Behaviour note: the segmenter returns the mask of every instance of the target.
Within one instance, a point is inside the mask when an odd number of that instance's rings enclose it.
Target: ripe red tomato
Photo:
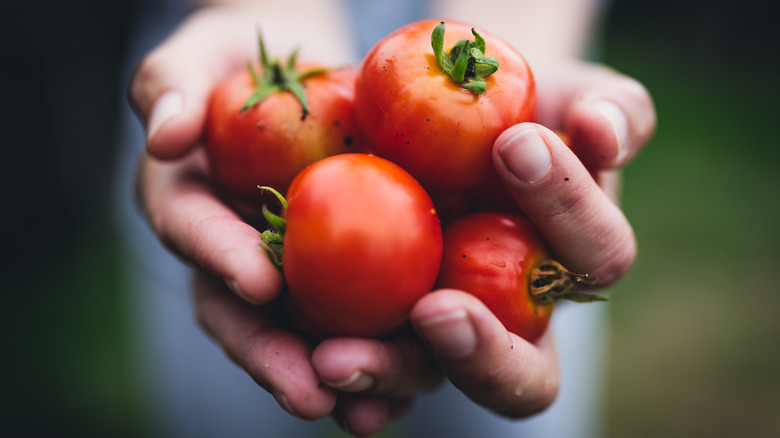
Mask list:
[[[269,62],[263,53],[264,65],[258,66],[257,76],[262,78],[267,72],[272,82],[269,94],[253,105],[245,106],[259,87],[252,71],[241,71],[228,78],[213,91],[208,112],[206,132],[207,148],[215,180],[231,194],[255,199],[261,195],[257,185],[269,186],[284,192],[294,177],[306,166],[327,156],[364,150],[354,115],[354,84],[356,73],[355,69],[341,69],[322,72],[304,78],[296,85],[297,75],[319,67],[304,64],[283,68],[277,63]],[[299,98],[294,92],[303,93],[304,101]],[[283,86],[291,84],[294,88],[287,90]]]
[[[295,178],[287,194],[288,203],[282,253],[283,269],[288,289],[285,305],[293,319],[304,332],[315,338],[338,336],[360,336],[373,337],[391,334],[404,324],[414,303],[423,295],[431,290],[439,269],[442,250],[442,232],[433,202],[418,182],[399,166],[376,156],[365,154],[343,154],[321,160],[308,167]]]
[[[597,295],[573,292],[572,288],[578,283],[587,283],[584,275],[570,273],[557,262],[550,259],[550,253],[544,242],[528,220],[519,216],[501,213],[485,212],[463,217],[444,230],[444,248],[440,272],[435,287],[460,289],[476,296],[495,314],[508,330],[531,342],[538,340],[546,332],[556,299],[564,298],[576,301],[596,301],[604,299]]]
[[[473,33],[473,27],[462,23],[447,22],[442,44],[436,42],[431,33],[436,29],[440,37],[444,29],[437,20],[414,23],[403,27],[380,41],[366,56],[359,71],[356,84],[356,108],[359,125],[374,152],[400,165],[412,174],[431,193],[459,191],[474,187],[486,181],[493,170],[491,155],[493,143],[500,133],[512,125],[533,119],[536,102],[535,85],[531,71],[523,58],[509,44],[486,32]],[[438,60],[446,67],[465,66],[465,77],[457,83],[440,66]],[[465,59],[459,63],[458,53],[483,53],[484,58]],[[439,58],[432,47],[443,44],[444,48],[454,47]],[[498,64],[497,72],[487,75],[494,66],[493,61]]]

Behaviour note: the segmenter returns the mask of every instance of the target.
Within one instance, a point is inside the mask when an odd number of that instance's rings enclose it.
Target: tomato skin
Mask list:
[[[293,319],[304,332],[315,338],[338,336],[355,336],[376,337],[392,334],[404,324],[414,303],[432,289],[439,269],[442,250],[442,233],[437,214],[430,197],[410,175],[398,166],[384,159],[369,154],[345,154],[324,159],[308,167],[293,181],[287,194],[288,205],[283,257],[284,273],[288,288],[286,305]]]
[[[341,69],[308,78],[303,83],[311,112],[302,120],[302,105],[290,92],[277,92],[243,112],[239,111],[255,90],[255,84],[249,72],[245,70],[236,73],[228,78],[213,91],[209,104],[206,131],[207,149],[215,180],[230,194],[249,199],[258,199],[261,195],[258,185],[269,186],[284,192],[297,174],[308,165],[322,158],[337,154],[365,150],[354,116],[354,93],[355,69]],[[301,72],[310,69],[312,65],[301,64],[296,69]]]
[[[519,216],[501,213],[485,212],[463,217],[444,230],[444,248],[440,271],[435,288],[455,288],[475,295],[493,312],[509,331],[531,342],[538,340],[547,329],[554,305],[554,300],[543,302],[530,294],[529,277],[532,270],[547,259],[549,252],[541,238],[528,220]]]
[[[356,107],[359,124],[375,154],[397,163],[412,174],[430,193],[453,192],[475,187],[487,180],[493,169],[491,154],[493,143],[500,133],[512,125],[533,120],[536,103],[535,85],[531,71],[522,56],[501,39],[479,30],[487,42],[485,56],[496,58],[500,65],[497,72],[486,78],[487,90],[479,96],[455,83],[440,70],[431,47],[431,32],[439,21],[427,20],[405,26],[380,41],[366,56],[359,70],[356,85]],[[459,39],[474,39],[469,25],[447,21],[444,46],[447,51]]]

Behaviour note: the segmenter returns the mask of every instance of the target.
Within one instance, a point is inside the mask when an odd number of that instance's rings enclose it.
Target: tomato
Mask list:
[[[282,252],[283,271],[288,290],[284,302],[295,323],[307,334],[315,338],[338,336],[356,336],[375,337],[392,334],[406,322],[413,304],[432,289],[439,269],[442,251],[442,233],[437,214],[431,199],[416,180],[399,166],[376,156],[367,154],[343,154],[321,160],[308,167],[295,178],[288,191]]]
[[[444,193],[433,197],[439,213],[440,218],[445,226],[450,223],[466,215],[485,211],[500,212],[514,214],[522,214],[517,202],[498,173],[492,173],[486,182],[475,188],[454,193]],[[569,145],[569,136],[562,131],[555,132],[565,144]],[[598,179],[598,174],[593,176]]]
[[[522,56],[502,40],[488,33],[473,32],[471,26],[456,22],[447,22],[445,33],[443,22],[421,21],[403,27],[380,41],[365,57],[359,69],[356,85],[356,107],[358,123],[370,146],[376,154],[397,163],[412,174],[430,193],[455,192],[475,187],[486,181],[494,170],[491,157],[493,143],[500,133],[512,125],[533,119],[536,103],[535,85],[531,71]],[[457,82],[439,64],[439,59],[445,67],[458,63],[456,54],[465,52],[480,53],[484,58],[463,60],[466,66],[465,77]],[[454,48],[438,57],[433,49],[437,46]],[[489,75],[493,63],[498,64],[497,70]],[[474,50],[461,50],[473,38],[468,48]]]
[[[294,56],[285,69],[275,61],[268,61],[261,41],[261,65],[235,73],[213,90],[208,110],[206,133],[207,149],[215,181],[230,194],[252,199],[259,197],[258,185],[270,186],[284,192],[294,177],[306,166],[327,156],[361,150],[362,143],[354,115],[354,93],[355,69],[325,70],[310,64],[296,65]],[[267,81],[258,85],[258,79]]]
[[[528,220],[522,217],[504,213],[485,212],[463,217],[444,230],[444,246],[440,272],[435,287],[460,289],[476,296],[492,311],[508,330],[531,342],[538,340],[547,329],[554,307],[555,301],[562,298],[578,301],[595,301],[604,300],[600,296],[572,291],[574,286],[581,283],[589,284],[586,276],[569,272],[558,263],[550,258],[550,252],[545,243]]]

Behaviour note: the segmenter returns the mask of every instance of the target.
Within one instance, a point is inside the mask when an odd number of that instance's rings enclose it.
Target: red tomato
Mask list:
[[[373,337],[391,334],[404,324],[414,303],[432,288],[439,269],[442,250],[442,232],[433,202],[418,182],[399,166],[376,156],[364,154],[345,154],[327,158],[313,164],[298,175],[291,185],[287,196],[286,227],[283,243],[283,269],[288,288],[286,306],[295,322],[306,333],[315,338],[335,336],[360,336]]]
[[[585,283],[585,276],[571,273],[550,258],[550,253],[544,242],[528,220],[518,216],[499,213],[486,212],[467,216],[450,225],[444,232],[444,249],[440,271],[435,288],[453,288],[463,290],[476,296],[495,314],[508,330],[531,342],[538,340],[546,332],[556,299],[564,298],[580,301],[592,301],[603,300],[601,296],[571,292],[576,283]]]
[[[284,192],[294,177],[307,165],[330,155],[364,150],[354,115],[354,84],[356,73],[355,69],[339,69],[305,78],[300,88],[308,102],[308,113],[302,103],[291,91],[275,91],[254,105],[241,111],[256,90],[257,84],[250,71],[241,71],[228,78],[213,91],[208,112],[206,132],[207,148],[215,179],[228,193],[242,197],[257,198],[260,194],[257,185],[269,186]],[[314,66],[302,65],[287,73],[290,77]],[[261,76],[264,71],[282,68],[271,65],[257,67]]]
[[[356,84],[356,108],[359,124],[374,152],[400,165],[412,174],[431,193],[459,191],[474,187],[486,181],[493,170],[491,152],[494,141],[502,131],[515,124],[533,120],[536,102],[535,86],[531,71],[521,55],[499,38],[484,31],[484,56],[498,61],[498,71],[484,78],[468,78],[468,71],[474,71],[475,60],[469,60],[467,74],[463,83],[457,83],[440,67],[432,47],[432,34],[439,21],[422,21],[405,26],[382,40],[367,55],[360,68]],[[472,32],[472,27],[463,23],[447,22],[443,45],[445,49],[455,45],[458,40],[475,40],[478,48],[480,38]],[[482,93],[465,88],[482,82],[485,89]],[[450,59],[445,52],[441,59]],[[449,54],[458,52],[450,49]]]
[[[444,193],[433,197],[435,203],[439,212],[439,216],[444,226],[466,215],[488,211],[523,215],[517,203],[503,181],[497,173],[493,173],[486,182],[475,188],[455,193]],[[565,144],[569,145],[569,136],[562,132],[555,132]],[[598,174],[593,176],[598,179]]]

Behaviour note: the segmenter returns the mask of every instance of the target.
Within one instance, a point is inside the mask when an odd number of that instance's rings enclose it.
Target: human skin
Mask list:
[[[509,333],[479,301],[460,290],[437,290],[423,297],[411,311],[411,327],[387,341],[338,337],[314,345],[301,336],[273,303],[282,288],[282,277],[259,246],[260,232],[251,225],[256,218],[243,207],[218,197],[208,174],[201,138],[208,94],[215,84],[256,54],[254,31],[259,20],[273,53],[286,53],[294,43],[304,47],[300,57],[330,54],[333,65],[355,59],[346,34],[323,17],[344,21],[337,2],[316,2],[320,9],[290,18],[288,10],[302,10],[288,1],[283,8],[270,2],[254,2],[250,12],[236,13],[229,9],[204,9],[192,16],[142,61],[130,85],[130,100],[148,135],[138,179],[139,201],[152,228],[164,245],[196,268],[194,299],[199,323],[258,384],[270,392],[285,410],[303,419],[317,419],[331,414],[344,429],[358,436],[379,432],[389,419],[402,414],[415,395],[436,386],[446,376],[474,402],[507,417],[520,418],[542,411],[554,401],[558,385],[558,370],[553,338],[550,333],[533,345]],[[615,202],[618,171],[633,159],[652,135],[656,118],[650,94],[636,81],[610,69],[576,60],[584,49],[579,42],[590,30],[588,11],[583,12],[578,1],[561,0],[549,2],[496,2],[497,6],[482,5],[481,10],[503,9],[503,14],[465,15],[465,1],[439,1],[437,15],[477,23],[516,44],[529,60],[536,76],[539,99],[536,121],[511,127],[495,141],[493,156],[497,173],[522,210],[542,233],[562,263],[575,272],[587,272],[605,287],[619,279],[633,263],[637,249],[632,228]],[[551,18],[573,25],[554,25],[560,32],[548,41],[525,36]],[[577,148],[577,156],[550,129],[570,131]],[[301,31],[292,39],[271,27],[293,22]]]

